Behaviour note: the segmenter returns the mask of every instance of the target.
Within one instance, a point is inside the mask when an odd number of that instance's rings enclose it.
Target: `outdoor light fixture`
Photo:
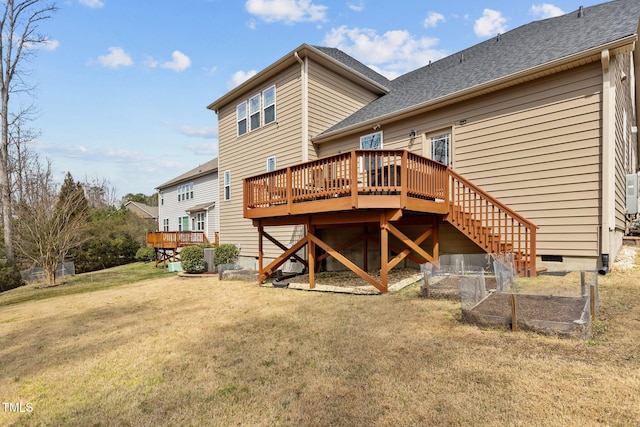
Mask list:
[[[412,129],[410,132],[409,136],[412,140],[413,139],[416,137],[416,131]]]

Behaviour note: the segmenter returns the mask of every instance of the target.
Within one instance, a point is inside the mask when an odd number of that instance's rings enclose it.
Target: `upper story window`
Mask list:
[[[276,118],[276,112],[275,108],[276,98],[275,85],[270,87],[263,91],[263,109],[264,123],[265,125],[274,122]]]
[[[276,87],[274,85],[268,88],[237,105],[236,109],[237,131],[237,135],[240,136],[258,129],[262,126],[275,122],[276,118]]]
[[[237,106],[237,130],[238,136],[242,135],[247,133],[247,102],[245,101]]]
[[[258,94],[249,99],[250,128],[251,131],[255,130],[259,128],[261,124],[261,96],[262,95]]]
[[[194,198],[194,188],[193,183],[189,183],[182,185],[178,186],[178,201],[188,200]]]

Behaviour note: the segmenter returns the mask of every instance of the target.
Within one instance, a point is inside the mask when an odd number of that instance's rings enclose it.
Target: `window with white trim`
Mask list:
[[[257,130],[262,126],[275,122],[276,118],[276,86],[272,85],[261,92],[257,94],[237,105],[236,110],[237,132],[237,136],[241,136],[247,133]]]
[[[270,156],[272,157],[268,157],[266,163],[266,168],[267,172],[270,172],[275,170],[276,168],[276,157],[274,156]]]
[[[169,223],[169,219],[168,218],[164,218],[166,219],[163,219],[163,231],[169,231],[169,227],[170,227]]]
[[[205,229],[206,212],[198,212],[196,215],[195,222],[196,220],[195,229],[197,231],[204,231]]]
[[[230,182],[230,170],[226,170],[224,173],[224,200],[226,201],[230,200],[231,195]]]
[[[194,198],[194,190],[193,192],[194,187],[193,183],[190,183],[178,186],[178,201],[182,201],[192,199]]]
[[[430,138],[431,146],[431,159],[437,161],[446,165],[450,165],[450,134],[446,133],[445,134],[435,135]]]
[[[249,104],[250,126],[250,131],[253,131],[257,129],[261,126],[261,96],[262,95],[258,94],[249,99]]]
[[[276,96],[275,85],[268,88],[263,91],[263,117],[264,125],[275,122],[276,118],[276,111],[275,107],[276,101]]]
[[[178,217],[178,231],[189,231],[189,217],[187,216],[183,216],[185,217]]]
[[[360,149],[370,150],[371,149],[382,149],[383,143],[382,132],[376,132],[376,133],[365,135],[360,137]],[[363,170],[367,171],[380,168],[382,159],[381,157],[373,155],[365,155],[363,158]]]
[[[248,129],[247,124],[247,102],[245,101],[240,104],[237,107],[236,113],[237,117],[237,134],[238,136],[246,134]]]

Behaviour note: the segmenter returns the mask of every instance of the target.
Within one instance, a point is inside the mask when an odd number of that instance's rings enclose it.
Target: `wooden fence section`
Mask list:
[[[399,209],[440,215],[486,251],[495,254],[513,253],[519,275],[535,275],[535,239],[537,226],[520,215],[445,165],[405,150],[354,150],[247,178],[243,181],[244,191],[244,214],[246,218],[257,219],[365,209]]]

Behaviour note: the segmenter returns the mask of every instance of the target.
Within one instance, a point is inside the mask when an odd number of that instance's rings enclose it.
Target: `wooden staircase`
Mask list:
[[[470,239],[486,252],[492,255],[494,259],[509,268],[513,268],[516,274],[520,276],[535,276],[539,272],[536,268],[536,231],[538,227],[451,169],[448,169],[449,181],[448,179],[449,212],[444,219]]]

